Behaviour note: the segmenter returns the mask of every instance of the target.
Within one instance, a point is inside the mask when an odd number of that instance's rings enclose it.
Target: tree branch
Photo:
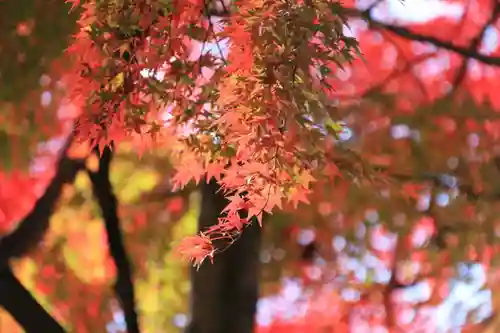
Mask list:
[[[46,189],[44,193],[36,202],[29,214],[22,220],[14,231],[0,239],[0,303],[28,333],[49,332],[65,332],[61,325],[44,309],[14,275],[9,264],[10,259],[23,257],[39,244],[49,227],[49,222],[64,185],[73,182],[79,170],[83,169],[85,161],[69,159],[67,152],[73,140],[72,134],[62,149],[56,169],[56,174]]]
[[[38,333],[42,332],[59,333],[65,333],[64,328],[42,307],[32,295],[21,283],[15,276],[8,265],[0,269],[0,303],[24,329],[26,333]]]
[[[481,29],[475,37],[471,41],[469,45],[469,50],[477,52],[479,48],[489,26],[493,25],[499,17],[500,13],[500,2],[497,2],[489,18],[483,25]],[[471,59],[467,58],[464,59],[462,64],[458,71],[453,83],[453,87],[452,92],[457,89],[460,84],[466,76],[468,67]]]
[[[6,264],[10,259],[22,257],[29,253],[42,240],[45,233],[49,227],[49,221],[61,193],[62,189],[65,184],[73,182],[77,174],[84,166],[83,160],[75,160],[71,159],[67,156],[67,152],[73,140],[73,136],[70,136],[61,152],[55,175],[42,196],[36,202],[33,208],[27,216],[22,220],[14,231],[0,239],[0,264]]]
[[[140,333],[139,323],[135,305],[135,293],[132,272],[131,263],[125,248],[117,207],[117,199],[113,191],[112,185],[109,178],[109,169],[112,156],[111,148],[105,147],[99,160],[99,168],[97,172],[88,171],[91,182],[94,195],[100,207],[103,216],[107,234],[107,238],[110,254],[114,261],[117,271],[117,279],[114,286],[115,292],[124,312],[128,333]]]
[[[346,14],[351,17],[358,17],[363,19],[375,28],[377,28],[389,31],[398,36],[414,41],[428,43],[440,48],[456,53],[470,59],[474,59],[485,64],[493,66],[500,66],[500,57],[492,57],[478,52],[474,49],[457,45],[452,42],[446,41],[433,36],[424,35],[412,31],[405,27],[382,22],[373,18],[370,10],[366,10],[362,11],[355,8],[346,8]]]

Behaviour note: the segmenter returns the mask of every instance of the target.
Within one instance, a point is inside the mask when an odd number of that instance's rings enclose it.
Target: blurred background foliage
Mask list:
[[[4,170],[28,166],[30,156],[36,151],[34,143],[47,139],[60,124],[54,121],[59,106],[58,100],[64,88],[59,80],[60,76],[68,65],[61,56],[70,43],[72,35],[77,31],[77,20],[79,16],[79,9],[70,12],[71,6],[63,1],[57,0],[23,0],[19,1],[0,1],[0,55],[0,125],[0,165]]]
[[[25,96],[40,83],[42,75],[47,73],[53,65],[52,61],[58,58],[69,44],[71,36],[76,32],[78,14],[78,10],[70,12],[70,5],[58,0],[24,0],[20,1],[0,1],[0,28],[2,32],[0,39],[0,53],[10,55],[1,57],[0,62],[0,101],[17,102],[23,101]]]
[[[128,249],[136,270],[137,301],[144,331],[152,333],[181,332],[187,321],[190,288],[188,263],[171,252],[179,239],[196,233],[200,196],[197,190],[187,194],[172,196],[165,188],[165,182],[169,177],[169,169],[161,155],[147,154],[140,160],[125,147],[118,152],[112,165],[112,181],[120,206],[120,215]],[[51,219],[51,228],[45,239],[43,248],[36,252],[35,257],[23,259],[16,263],[15,270],[21,280],[45,307],[66,325],[70,332],[104,333],[122,329],[123,321],[114,311],[111,291],[115,276],[114,268],[108,254],[104,227],[100,211],[93,198],[89,179],[85,173],[79,173],[73,185],[66,186],[56,212]],[[266,228],[265,246],[267,250],[263,251],[262,289],[263,295],[271,295],[280,290],[279,278],[283,271],[293,274],[295,268],[285,259],[299,255],[300,248],[289,242],[285,235],[291,221],[290,216],[283,214],[275,217],[273,228]],[[0,315],[0,332],[22,332],[6,312]]]

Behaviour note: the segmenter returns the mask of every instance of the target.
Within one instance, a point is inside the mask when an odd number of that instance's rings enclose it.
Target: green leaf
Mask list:
[[[329,118],[325,123],[325,126],[328,132],[329,133],[334,136],[337,140],[339,139],[339,135],[345,130],[345,125],[343,122],[339,121],[333,121],[333,120]]]

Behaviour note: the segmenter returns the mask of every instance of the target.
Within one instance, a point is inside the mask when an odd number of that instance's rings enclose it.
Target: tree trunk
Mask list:
[[[191,273],[192,288],[191,297],[191,321],[185,333],[252,333],[254,329],[254,319],[259,290],[259,255],[261,239],[261,228],[254,223],[245,230],[240,238],[225,251],[216,255],[213,264],[208,261],[203,264],[197,272],[194,268]],[[219,186],[214,182],[201,185],[202,197],[202,205],[197,228],[201,230],[218,222],[218,216],[227,203],[223,196],[217,192]]]

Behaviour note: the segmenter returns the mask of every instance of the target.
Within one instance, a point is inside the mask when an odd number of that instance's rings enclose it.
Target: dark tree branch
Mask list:
[[[55,175],[42,196],[37,200],[29,214],[22,220],[14,231],[0,239],[0,305],[5,308],[24,329],[27,333],[50,332],[65,332],[61,325],[44,309],[14,275],[9,264],[10,259],[22,257],[26,255],[40,243],[49,227],[49,222],[64,185],[73,182],[79,170],[84,169],[84,161],[71,159],[67,156],[67,152],[73,140],[72,134],[68,139],[61,152]]]
[[[436,56],[435,52],[427,53],[420,56],[416,57],[410,61],[406,59],[406,63],[403,68],[396,68],[389,74],[375,85],[367,89],[359,95],[361,98],[365,98],[371,94],[381,90],[383,88],[389,83],[400,76],[407,74],[417,65],[423,63],[423,62]]]
[[[395,42],[393,38],[390,38],[391,36],[387,36],[391,39],[392,45],[398,50],[400,57],[404,59],[406,66],[404,67],[409,67],[409,70],[406,71],[406,73],[409,73],[415,82],[417,86],[421,92],[423,96],[430,100],[429,95],[429,94],[423,82],[412,70],[415,66],[412,66],[413,61],[405,56],[405,53],[401,48],[398,43]]]
[[[31,294],[21,283],[16,277],[9,266],[4,266],[0,271],[0,303],[24,329],[28,333],[38,333],[42,332],[59,333],[65,333],[64,328],[43,308]]]
[[[117,270],[117,279],[114,286],[115,292],[124,312],[128,333],[140,333],[138,317],[135,304],[135,294],[131,264],[131,262],[126,251],[118,215],[117,200],[112,187],[109,176],[112,153],[110,148],[106,147],[103,151],[99,159],[99,168],[97,172],[88,171],[89,176],[92,183],[93,192],[101,210],[106,228],[109,250]]]
[[[27,216],[22,220],[14,231],[0,239],[0,264],[6,264],[10,259],[23,257],[39,244],[49,227],[49,221],[61,193],[62,188],[65,184],[73,182],[78,172],[84,168],[84,162],[80,160],[75,160],[71,159],[66,155],[74,137],[70,136],[60,154],[60,158],[56,170],[56,174],[46,189],[44,193],[36,202],[33,208]]]
[[[428,43],[440,48],[456,53],[470,59],[474,59],[485,64],[493,66],[500,66],[500,57],[496,57],[488,56],[468,47],[459,46],[450,41],[446,41],[433,36],[424,35],[412,31],[405,27],[382,22],[373,18],[370,11],[366,10],[362,11],[354,8],[347,8],[345,13],[349,16],[362,18],[375,28],[379,28],[393,33],[398,36],[414,41]]]
[[[498,18],[500,14],[500,2],[497,2],[489,18],[483,25],[481,29],[475,37],[471,41],[469,45],[469,50],[474,51],[472,52],[477,52],[480,46],[488,27],[494,24]],[[463,61],[461,66],[458,71],[453,84],[453,88],[452,92],[456,90],[460,84],[466,77],[468,67],[471,59],[467,58],[463,60]]]

